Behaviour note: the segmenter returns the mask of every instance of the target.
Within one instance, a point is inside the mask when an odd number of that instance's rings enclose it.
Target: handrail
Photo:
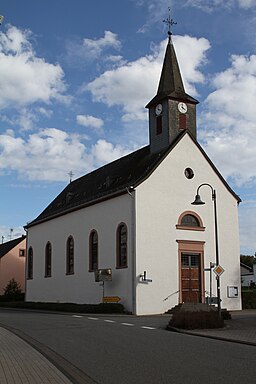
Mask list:
[[[169,298],[175,294],[179,293],[181,291],[179,290],[175,292],[174,292],[169,295],[164,299],[162,300],[165,301]]]

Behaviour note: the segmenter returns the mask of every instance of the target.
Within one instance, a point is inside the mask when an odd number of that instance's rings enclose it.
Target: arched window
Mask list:
[[[127,266],[127,226],[123,223],[119,225],[117,229],[116,243],[117,251],[117,263],[116,267],[119,268],[126,268]]]
[[[181,220],[181,225],[183,226],[196,227],[200,227],[200,224],[198,218],[191,214],[187,214],[183,216]]]
[[[92,230],[90,234],[89,241],[89,271],[94,271],[98,269],[98,235],[96,230]]]
[[[176,226],[177,229],[192,230],[200,231],[204,231],[205,230],[205,226],[204,228],[203,223],[200,217],[197,213],[190,211],[186,211],[181,214],[178,220],[178,224]]]
[[[52,247],[50,242],[47,242],[45,249],[45,277],[51,277],[52,271]]]
[[[68,241],[67,239],[66,252],[66,274],[74,274],[74,240],[72,236],[69,236]]]
[[[27,269],[27,279],[33,279],[33,248],[31,247],[30,246],[28,252]]]

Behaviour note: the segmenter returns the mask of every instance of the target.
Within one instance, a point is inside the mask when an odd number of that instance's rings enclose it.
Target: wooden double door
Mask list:
[[[202,293],[201,270],[201,253],[194,253],[182,252],[181,255],[181,294],[182,302],[186,302],[197,303],[202,302]]]

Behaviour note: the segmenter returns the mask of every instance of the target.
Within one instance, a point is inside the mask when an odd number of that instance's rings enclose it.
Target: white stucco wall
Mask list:
[[[133,198],[127,194],[74,212],[30,228],[28,229],[27,247],[32,246],[34,255],[33,279],[27,281],[26,301],[64,302],[87,303],[101,303],[103,291],[99,283],[95,281],[94,272],[89,272],[89,234],[94,228],[98,233],[99,255],[99,268],[112,268],[113,282],[105,282],[105,296],[119,296],[121,301],[128,310],[132,311],[132,270],[133,266],[132,262],[133,238],[131,221]],[[116,269],[116,232],[118,225],[122,222],[126,223],[128,230],[128,268]],[[66,241],[71,234],[74,239],[74,275],[66,275]],[[52,277],[45,278],[45,246],[49,240],[52,245]]]
[[[137,314],[163,313],[178,303],[179,277],[178,254],[178,247],[177,240],[187,240],[204,241],[204,267],[208,269],[210,262],[215,262],[214,224],[213,205],[211,198],[211,191],[209,187],[202,187],[200,194],[206,205],[196,206],[191,205],[196,193],[197,187],[202,183],[209,183],[216,189],[217,199],[219,238],[219,258],[221,266],[226,270],[221,277],[221,291],[222,307],[233,309],[241,309],[240,290],[240,261],[237,207],[237,201],[226,188],[188,135],[186,135],[177,145],[148,179],[136,188],[136,250]],[[179,215],[185,211],[194,211],[200,216],[206,229],[202,232],[176,229]],[[239,286],[239,298],[227,298],[227,286]],[[147,284],[140,282],[139,275],[146,270],[147,274],[153,281]],[[184,175],[184,171],[188,166],[194,170],[194,178],[188,180]],[[205,289],[209,292],[209,272],[205,272]],[[213,294],[217,296],[215,279],[213,276]]]
[[[201,183],[209,183],[216,189],[217,195],[219,246],[220,263],[225,270],[221,278],[221,291],[222,307],[232,310],[241,309],[240,288],[240,261],[237,205],[237,201],[221,181],[189,136],[185,135],[182,139],[147,180],[138,186],[135,191],[74,212],[39,225],[29,228],[27,241],[28,247],[32,246],[34,251],[34,278],[27,281],[26,301],[39,301],[89,303],[100,303],[102,298],[102,288],[94,280],[94,273],[89,272],[89,235],[92,229],[97,230],[99,238],[99,268],[112,268],[113,281],[105,284],[105,296],[119,296],[126,309],[139,315],[163,313],[179,303],[179,283],[178,240],[204,241],[204,267],[208,268],[211,262],[215,262],[214,225],[213,206],[210,187],[204,187],[199,191],[206,204],[202,206],[192,206],[197,188]],[[128,230],[128,269],[116,269],[116,229],[120,222],[126,223]],[[181,230],[176,228],[179,216],[183,211],[195,211],[201,218],[206,231]],[[74,238],[75,246],[75,275],[66,275],[66,241],[71,234]],[[45,246],[49,240],[52,245],[52,277],[45,279]],[[239,298],[228,298],[227,286],[239,286]],[[183,171],[188,167],[194,170],[194,178],[188,180]],[[209,291],[209,272],[204,272],[204,290]],[[142,282],[140,276],[145,271],[152,282]],[[213,275],[213,295],[217,296],[216,289],[216,281]]]

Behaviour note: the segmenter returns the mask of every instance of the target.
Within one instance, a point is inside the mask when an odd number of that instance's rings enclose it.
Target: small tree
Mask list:
[[[20,283],[18,283],[13,277],[8,283],[4,290],[4,296],[6,299],[13,300],[20,300],[23,298],[23,294],[22,292]]]

